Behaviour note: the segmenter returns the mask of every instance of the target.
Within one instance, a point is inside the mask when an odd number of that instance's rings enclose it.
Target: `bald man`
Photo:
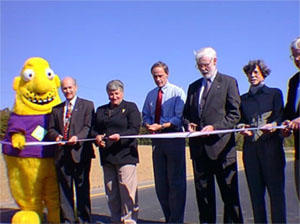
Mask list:
[[[94,113],[94,106],[92,102],[80,98],[76,95],[78,87],[75,79],[71,77],[67,77],[62,80],[61,88],[66,100],[62,103],[53,108],[50,118],[48,136],[53,140],[59,142],[63,140],[68,142],[64,144],[58,144],[55,153],[55,163],[58,179],[60,194],[61,223],[90,223],[91,221],[90,212],[91,214],[90,194],[89,171],[90,173],[91,160],[94,156],[94,153],[91,142],[78,142],[79,139],[85,139],[89,137],[90,130]],[[74,194],[76,194],[76,202],[74,199]],[[75,185],[75,193],[73,190]]]

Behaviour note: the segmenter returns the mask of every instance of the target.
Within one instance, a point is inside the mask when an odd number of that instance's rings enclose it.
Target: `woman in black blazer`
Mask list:
[[[284,188],[285,176],[284,178],[285,158],[283,147],[283,141],[279,130],[273,129],[273,127],[281,125],[283,114],[283,100],[282,93],[279,89],[267,87],[264,83],[264,79],[270,73],[270,69],[266,66],[262,60],[252,60],[243,69],[248,78],[250,85],[249,91],[241,96],[241,122],[240,127],[260,127],[265,130],[249,131],[243,131],[244,138],[243,153],[243,159],[252,205],[255,223],[267,223],[267,218],[265,202],[265,191],[267,190],[270,198],[272,223],[286,223],[286,212]]]
[[[135,223],[137,220],[138,209],[137,198],[137,182],[136,165],[139,161],[137,147],[137,139],[120,139],[120,136],[127,135],[138,135],[141,122],[141,115],[135,103],[123,100],[124,90],[124,86],[122,82],[118,80],[112,80],[107,84],[106,88],[110,103],[99,107],[97,109],[95,120],[93,126],[92,135],[96,138],[96,142],[99,147],[101,158],[101,164],[103,168],[106,194],[108,197],[108,203],[111,213],[111,222],[115,223],[126,222]]]

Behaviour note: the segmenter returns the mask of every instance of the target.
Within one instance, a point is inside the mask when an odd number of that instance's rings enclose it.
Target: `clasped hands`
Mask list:
[[[162,130],[163,125],[156,123],[152,124],[145,124],[145,128],[146,128],[148,132],[152,134],[161,130]]]
[[[104,148],[106,145],[106,141],[104,140],[108,139],[112,141],[116,142],[120,140],[120,134],[116,133],[117,134],[113,134],[107,137],[106,138],[106,134],[101,135],[97,135],[96,137],[96,141],[95,139],[97,145],[102,148]]]

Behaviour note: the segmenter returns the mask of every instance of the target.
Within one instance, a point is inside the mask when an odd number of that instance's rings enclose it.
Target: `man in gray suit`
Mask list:
[[[48,135],[50,139],[57,141],[63,140],[68,142],[66,144],[60,143],[57,147],[55,153],[55,164],[57,172],[60,195],[60,200],[61,222],[73,223],[77,222],[82,223],[90,223],[91,221],[90,213],[91,209],[90,200],[90,190],[89,175],[91,163],[91,158],[95,157],[91,142],[78,142],[79,139],[84,139],[89,137],[90,130],[94,114],[94,106],[92,102],[77,97],[76,93],[78,88],[76,82],[76,80],[70,77],[66,77],[62,81],[61,89],[66,99],[66,101],[53,108],[50,118],[49,125]],[[73,185],[75,185],[76,201],[74,199]]]
[[[194,180],[198,206],[200,223],[216,223],[215,183],[214,178],[215,176],[218,183],[224,204],[224,223],[242,223],[243,221],[239,199],[238,189],[237,166],[234,134],[230,134],[209,135],[189,139],[191,158],[193,162]],[[235,79],[229,76],[219,73],[216,66],[217,62],[217,58],[216,51],[212,48],[208,47],[195,52],[197,66],[203,77],[190,84],[186,101],[183,113],[183,117],[186,130],[193,131],[209,132],[214,130],[229,129],[233,128],[240,118],[240,98],[237,83]]]

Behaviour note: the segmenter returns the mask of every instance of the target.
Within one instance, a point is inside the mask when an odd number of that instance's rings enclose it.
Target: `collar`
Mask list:
[[[209,81],[210,79],[211,81],[212,84],[213,82],[216,77],[218,72],[217,69],[216,69],[212,77],[210,78],[209,77]],[[206,83],[208,79],[206,78],[207,77],[203,77],[204,81],[205,79],[205,83]]]
[[[167,83],[162,87],[161,88],[162,92],[164,93],[170,85],[170,84],[167,80]],[[160,87],[157,87],[157,92],[159,88]]]
[[[217,70],[216,68],[214,75],[210,78],[211,82],[213,82],[216,76],[218,71]]]
[[[116,109],[120,107],[124,104],[124,99],[123,99],[120,104],[114,107],[113,108],[110,102],[108,104],[108,110],[112,110]]]
[[[260,87],[258,87],[258,89],[255,94],[253,94],[250,92],[250,88],[246,95],[246,97],[248,97],[256,95],[256,94],[261,92],[262,93],[268,94],[269,92],[269,88],[264,84]]]
[[[68,101],[66,99],[66,105],[67,107],[67,103],[70,102],[72,105],[73,107],[75,105],[77,98],[77,96],[75,96],[72,100]]]
[[[211,82],[211,85],[215,79],[216,79],[218,71],[216,70],[214,75],[210,78]],[[206,85],[206,83],[208,79],[207,78],[203,76],[202,79],[203,81],[199,84],[202,86]]]
[[[125,107],[125,103],[124,98],[121,103],[115,107],[112,108],[110,103],[109,102],[104,110],[104,114],[110,117],[115,115],[116,114],[120,113],[119,112],[120,110],[122,114],[123,113],[126,111]]]

